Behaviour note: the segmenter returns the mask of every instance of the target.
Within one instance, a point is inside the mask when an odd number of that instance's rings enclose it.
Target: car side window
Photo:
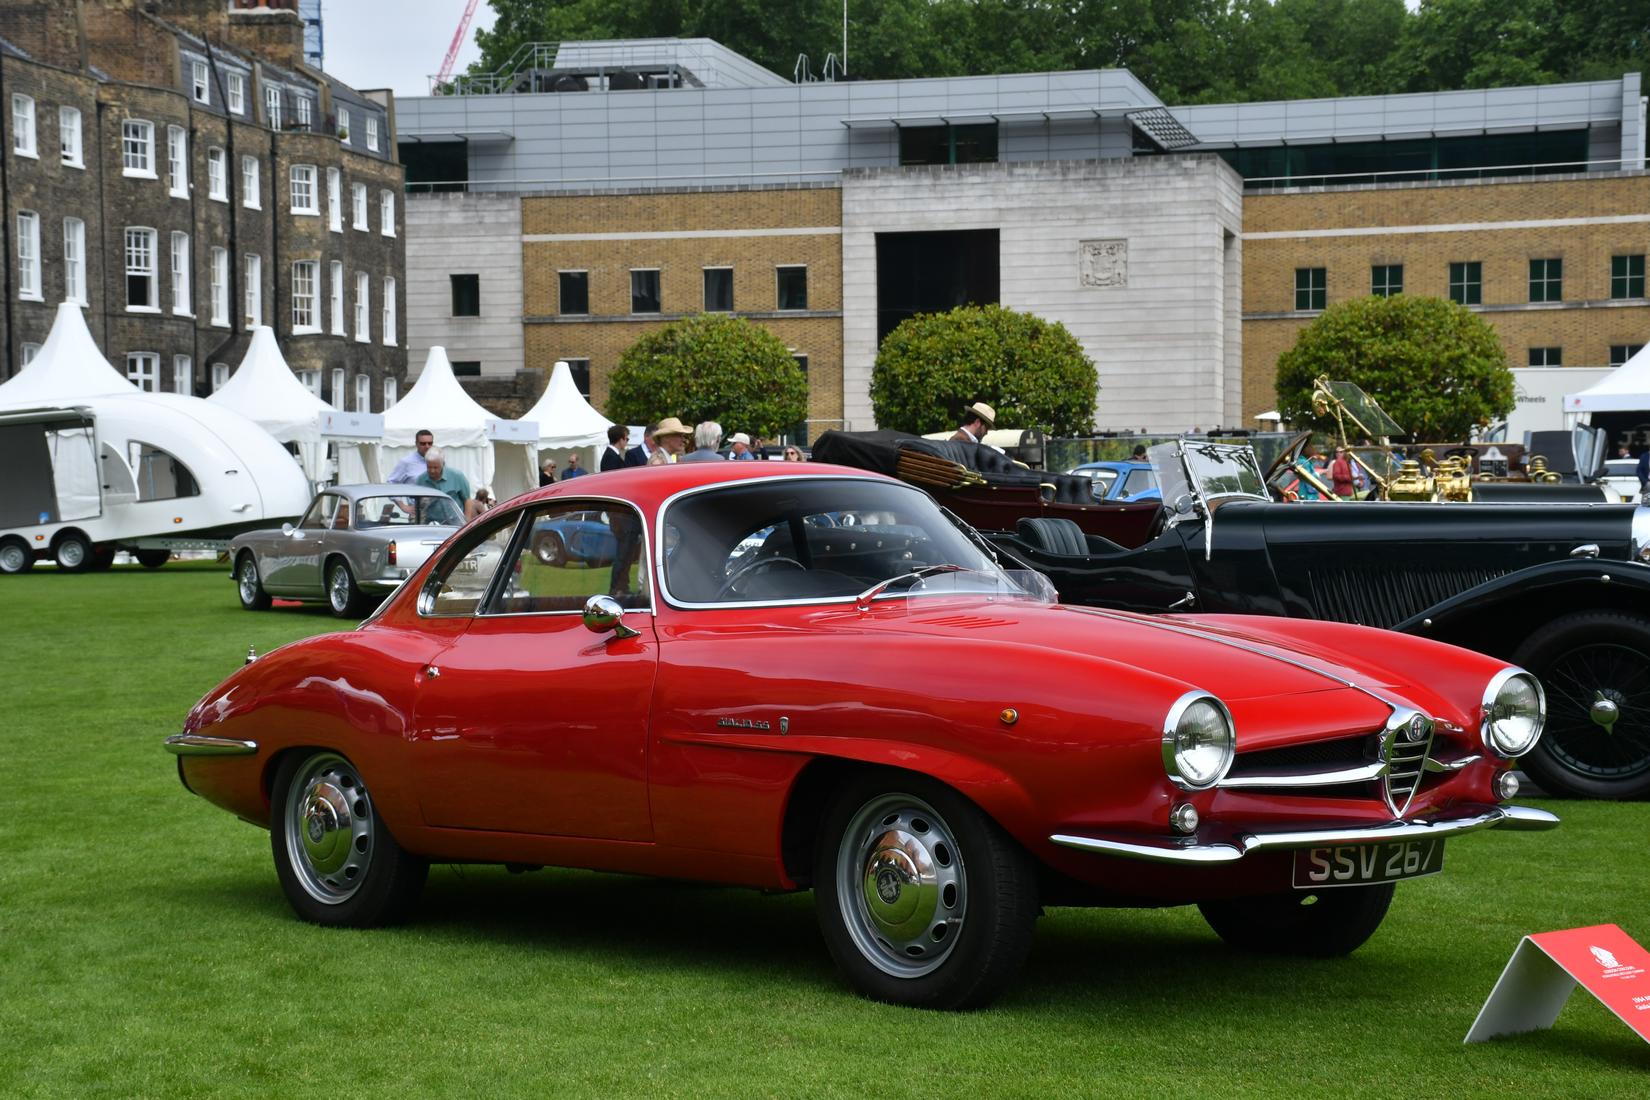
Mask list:
[[[501,585],[484,613],[503,614],[578,612],[592,595],[614,595],[623,607],[645,609],[651,605],[647,570],[643,555],[642,518],[633,508],[613,502],[564,501],[532,509],[512,552],[513,558],[508,583]]]
[[[512,512],[480,527],[446,550],[427,580],[420,595],[419,612],[426,615],[472,615],[476,613],[504,562],[521,513]]]
[[[299,523],[299,528],[310,529],[325,529],[331,526],[333,514],[339,498],[332,494],[322,494],[316,498]]]
[[[1130,472],[1123,487],[1123,495],[1134,495],[1148,490],[1155,487],[1155,474],[1150,470],[1138,469]]]

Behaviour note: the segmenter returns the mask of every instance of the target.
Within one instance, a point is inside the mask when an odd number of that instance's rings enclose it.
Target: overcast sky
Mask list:
[[[324,69],[356,89],[391,88],[397,96],[428,95],[429,79],[439,69],[463,13],[466,0],[323,0]],[[495,16],[486,0],[480,0],[453,70],[460,73],[480,55],[473,38],[477,27],[491,27]]]

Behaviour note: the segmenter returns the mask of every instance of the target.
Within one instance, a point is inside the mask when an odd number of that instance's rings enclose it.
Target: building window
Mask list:
[[[249,328],[263,323],[262,305],[261,256],[249,253],[245,256],[244,273],[244,296],[245,326]]]
[[[354,326],[355,327],[354,338],[359,342],[370,342],[369,318],[370,305],[369,301],[370,287],[369,276],[365,273],[357,272],[355,280]]]
[[[173,392],[182,395],[191,395],[193,391],[193,368],[192,355],[174,355],[173,374]]]
[[[559,275],[559,313],[563,315],[587,315],[589,311],[588,286],[588,271],[561,271]]]
[[[1326,267],[1295,268],[1295,310],[1300,311],[1322,310],[1326,308]]]
[[[1380,297],[1389,297],[1401,294],[1403,290],[1403,265],[1373,265],[1371,269],[1371,294]]]
[[[337,135],[340,142],[346,145],[350,144],[350,116],[347,108],[340,106],[337,112]]]
[[[32,97],[21,94],[12,95],[13,151],[16,155],[31,158],[38,158],[35,118],[35,102]]]
[[[228,202],[227,183],[227,160],[225,151],[220,148],[209,148],[207,155],[207,164],[209,191],[209,198],[215,201]]]
[[[23,211],[17,215],[18,251],[18,298],[38,301],[43,300],[42,285],[42,271],[40,247],[39,216],[34,212]]]
[[[307,96],[295,96],[295,106],[298,126],[302,129],[306,130],[310,129],[312,116],[311,111],[311,102]]]
[[[1561,347],[1530,347],[1528,365],[1532,367],[1559,367],[1563,365]]]
[[[385,277],[383,283],[382,324],[382,343],[387,346],[395,346],[397,342],[397,291],[396,280],[392,277]]]
[[[807,268],[803,266],[778,266],[776,270],[777,294],[777,309],[782,310],[807,310],[808,303]]]
[[[458,360],[451,362],[454,375],[461,377],[472,377],[481,375],[481,360]]]
[[[175,197],[187,198],[189,193],[187,146],[187,134],[180,126],[169,126],[167,130],[167,143],[168,163],[167,174],[169,194]]]
[[[42,345],[38,343],[28,342],[24,342],[21,346],[21,366],[28,366],[35,358],[38,354]]]
[[[230,366],[225,363],[214,363],[211,367],[211,390],[215,393],[222,389],[228,382],[230,375]]]
[[[330,332],[335,335],[344,335],[344,267],[341,261],[331,261],[330,266]]]
[[[377,152],[379,148],[378,133],[378,120],[376,116],[368,115],[365,121],[367,147],[369,151]]]
[[[291,317],[293,333],[304,333],[319,332],[318,315],[318,289],[316,284],[318,275],[318,264],[314,261],[297,261],[292,264]]]
[[[237,115],[243,114],[245,110],[245,78],[241,73],[227,73],[227,99],[230,112]]]
[[[62,164],[83,170],[82,116],[78,108],[64,106],[59,109],[59,128]]]
[[[357,374],[355,378],[355,411],[362,412],[371,412],[371,378],[365,374]]]
[[[332,232],[342,232],[341,184],[341,171],[336,168],[327,168],[327,193],[329,228]]]
[[[631,277],[631,314],[649,314],[661,312],[660,289],[660,273],[658,269],[632,269],[630,273]]]
[[[1611,260],[1611,299],[1633,299],[1645,297],[1645,256],[1642,254],[1613,256]]]
[[[383,387],[383,409],[387,410],[395,405],[398,399],[398,391],[397,380],[392,377],[385,377]]]
[[[1480,262],[1451,262],[1449,266],[1449,297],[1452,302],[1463,305],[1474,305],[1481,304],[1481,289],[1482,279]]]
[[[227,326],[229,322],[229,280],[228,253],[226,249],[221,247],[213,247],[210,251],[210,297],[211,323],[215,325]]]
[[[261,191],[259,163],[255,156],[244,156],[242,163],[243,206],[252,209],[261,209]]]
[[[151,352],[132,352],[127,355],[127,378],[140,389],[154,393],[158,387],[158,373],[159,355]]]
[[[174,314],[187,316],[192,315],[190,250],[189,235],[181,232],[172,232],[170,240],[172,310]]]
[[[733,272],[730,267],[704,268],[704,293],[703,308],[705,312],[732,312],[734,307],[733,302]]]
[[[367,186],[363,183],[352,183],[352,223],[355,230],[368,231],[368,201]]]
[[[1529,263],[1529,301],[1534,302],[1554,302],[1561,301],[1563,297],[1562,282],[1562,259],[1532,259]]]
[[[1613,367],[1623,365],[1641,350],[1644,345],[1626,344],[1622,345],[1611,345],[1609,351],[1609,365]]]
[[[982,124],[900,127],[900,165],[935,165],[996,162],[998,158],[998,132],[996,122]]]
[[[122,143],[123,175],[145,178],[156,178],[154,164],[154,130],[152,122],[128,118],[122,124]]]
[[[317,369],[299,370],[296,375],[302,385],[318,398],[322,397],[321,371]]]
[[[155,229],[130,227],[125,230],[126,305],[129,312],[160,312],[156,284],[156,233]]]
[[[204,61],[191,61],[191,88],[194,101],[203,104],[210,104],[210,92],[208,80],[208,67]]]
[[[809,356],[805,354],[792,354],[793,360],[801,371],[806,380],[808,372]]]
[[[290,212],[294,215],[318,215],[319,211],[316,187],[316,167],[311,165],[295,165],[290,168]]]
[[[265,85],[266,107],[266,124],[272,129],[280,130],[282,123],[282,100],[280,87]]]
[[[345,388],[346,370],[339,368],[334,368],[330,373],[330,380],[331,384],[329,401],[338,410],[343,410],[345,406]]]
[[[452,313],[453,317],[472,317],[479,316],[479,274],[450,274]]]
[[[588,400],[590,393],[590,361],[586,358],[569,358],[564,360],[568,364],[571,377],[578,392]]]
[[[391,237],[396,236],[395,219],[395,197],[393,192],[389,190],[382,190],[380,197],[381,235]]]
[[[85,262],[85,224],[80,218],[64,218],[63,227],[63,242],[65,298],[84,306],[88,304]]]

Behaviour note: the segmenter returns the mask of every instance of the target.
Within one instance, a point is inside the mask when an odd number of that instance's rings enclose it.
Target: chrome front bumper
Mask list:
[[[1228,842],[1200,843],[1194,838],[1109,837],[1054,834],[1049,839],[1057,845],[1096,853],[1160,863],[1201,865],[1233,863],[1252,853],[1449,836],[1495,827],[1521,831],[1541,831],[1557,827],[1559,818],[1543,810],[1517,806],[1475,807],[1469,811],[1407,821],[1397,820],[1382,825],[1339,827],[1268,833],[1245,833]]]
[[[164,747],[167,752],[180,756],[191,755],[244,755],[256,753],[258,745],[252,741],[215,737],[202,734],[181,733],[165,738]]]

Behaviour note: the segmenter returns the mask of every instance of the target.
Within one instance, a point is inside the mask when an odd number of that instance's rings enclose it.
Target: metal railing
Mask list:
[[[729,186],[741,183],[794,183],[834,180],[840,176],[841,169],[764,173],[754,172],[688,175],[680,174],[639,176],[512,178],[491,180],[409,181],[404,184],[406,193],[515,193],[534,190],[572,190],[621,186],[670,188],[684,186]]]
[[[1266,177],[1245,177],[1245,189],[1276,189],[1399,182],[1422,182],[1545,174],[1582,173],[1612,170],[1642,170],[1645,166],[1644,157],[1479,166],[1413,168],[1341,173],[1306,173]]]

